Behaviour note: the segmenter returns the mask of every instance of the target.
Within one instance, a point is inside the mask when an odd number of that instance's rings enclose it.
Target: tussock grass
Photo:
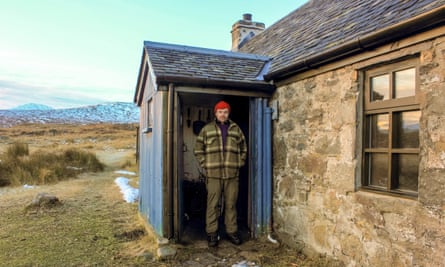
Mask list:
[[[136,148],[136,130],[137,124],[99,124],[74,125],[60,124],[26,124],[16,125],[10,128],[0,128],[0,186],[31,184],[45,184],[73,178],[81,173],[90,171],[95,172],[101,171],[106,167],[98,162],[105,162],[108,168],[124,168],[128,170],[137,171],[134,152]]]
[[[21,143],[17,142],[19,143],[14,143],[14,145],[9,146],[6,152],[6,154],[8,157],[15,158],[22,156],[30,155],[29,154],[29,148],[27,144]]]
[[[61,152],[53,152],[41,150],[36,151],[30,154],[28,145],[20,142],[10,144],[4,154],[0,156],[0,186],[10,185],[15,186],[26,184],[40,185],[58,182],[59,181],[74,178],[79,174],[85,172],[98,172],[104,170],[105,165],[99,161],[95,154],[85,151],[73,148],[69,148]]]

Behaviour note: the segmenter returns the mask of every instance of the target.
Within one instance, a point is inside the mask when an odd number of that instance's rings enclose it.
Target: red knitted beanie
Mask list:
[[[228,109],[229,113],[231,112],[231,108],[229,104],[227,102],[223,101],[219,101],[215,106],[214,108],[214,112],[215,114],[218,109]]]

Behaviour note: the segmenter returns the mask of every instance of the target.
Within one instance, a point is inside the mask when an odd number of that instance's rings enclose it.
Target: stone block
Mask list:
[[[164,260],[172,258],[176,255],[177,251],[176,248],[175,248],[171,246],[162,246],[157,249],[157,256],[160,260]]]

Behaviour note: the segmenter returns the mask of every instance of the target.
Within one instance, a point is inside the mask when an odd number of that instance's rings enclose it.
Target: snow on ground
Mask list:
[[[120,187],[120,190],[123,195],[124,200],[129,203],[132,203],[137,201],[139,197],[139,190],[130,186],[129,183],[129,179],[125,177],[118,177],[115,179],[115,183]]]
[[[134,172],[132,172],[124,170],[119,170],[114,172],[117,174],[128,175],[136,176],[135,175],[137,174]]]
[[[259,267],[259,265],[256,265],[254,262],[242,261],[238,263],[232,265],[232,267]]]

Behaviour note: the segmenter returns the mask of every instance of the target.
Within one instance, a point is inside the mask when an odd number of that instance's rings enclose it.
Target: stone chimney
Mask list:
[[[244,13],[242,19],[233,24],[231,33],[232,35],[232,51],[238,51],[240,47],[241,47],[249,40],[254,36],[262,32],[265,28],[265,24],[260,22],[252,22],[252,14]]]

